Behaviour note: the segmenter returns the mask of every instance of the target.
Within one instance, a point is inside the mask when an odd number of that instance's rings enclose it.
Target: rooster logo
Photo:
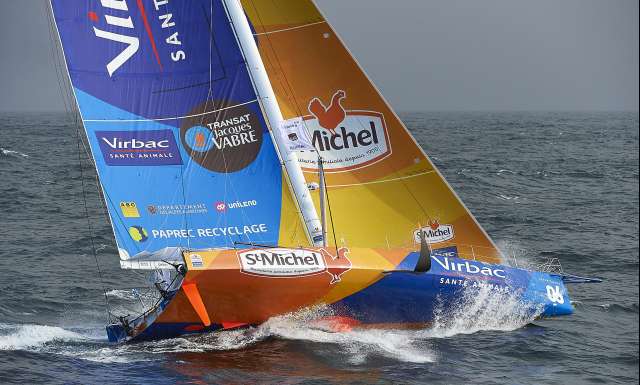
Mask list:
[[[352,266],[351,261],[345,255],[349,253],[349,249],[345,247],[340,247],[337,251],[337,256],[334,256],[324,249],[320,249],[320,252],[324,259],[327,265],[327,273],[331,276],[331,280],[330,284],[334,284],[341,281],[341,276],[345,273],[350,270]]]
[[[311,100],[308,106],[309,111],[318,121],[319,125],[331,133],[331,135],[337,135],[335,130],[344,120],[346,116],[346,112],[342,104],[342,100],[346,98],[346,92],[342,90],[338,90],[332,97],[330,106],[326,107],[321,100],[317,97]]]

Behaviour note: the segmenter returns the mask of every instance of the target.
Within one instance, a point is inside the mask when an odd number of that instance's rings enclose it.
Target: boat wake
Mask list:
[[[283,341],[287,343],[303,343],[304,348],[318,354],[331,350],[333,355],[337,351],[344,357],[344,361],[356,365],[365,363],[368,359],[387,359],[413,363],[426,363],[438,361],[437,340],[486,331],[512,331],[527,325],[540,314],[540,310],[523,303],[512,294],[489,286],[480,286],[467,289],[458,305],[438,308],[432,327],[418,330],[379,329],[357,329],[337,332],[324,321],[334,315],[330,308],[321,306],[273,318],[257,327],[141,343],[114,345],[107,342],[100,327],[80,329],[41,325],[16,325],[0,324],[0,350],[22,350],[50,354],[57,354],[97,362],[129,362],[162,360],[164,354],[189,353],[206,353],[257,348],[275,341]]]

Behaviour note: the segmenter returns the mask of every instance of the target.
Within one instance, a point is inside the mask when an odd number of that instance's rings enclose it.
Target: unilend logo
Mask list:
[[[342,172],[368,166],[385,158],[391,154],[391,146],[383,114],[378,112],[357,110],[346,110],[341,102],[348,97],[345,91],[339,90],[334,94],[328,107],[318,98],[312,99],[307,107],[311,115],[302,117],[311,135],[312,144],[320,153],[324,160],[324,168],[326,172]],[[302,167],[306,171],[318,171],[317,156],[314,152],[304,151],[297,154]]]
[[[317,250],[305,249],[270,248],[240,251],[237,253],[240,263],[242,272],[251,275],[278,278],[289,278],[302,277],[326,273],[331,276],[330,285],[340,282],[343,274],[351,269],[351,262],[345,255],[350,251],[346,248],[339,248],[337,257],[332,255],[324,249]]]
[[[227,203],[223,201],[219,201],[214,203],[215,209],[219,212],[223,212],[229,209],[248,208],[252,207],[256,207],[259,203],[255,200],[248,200],[246,201],[235,201]]]
[[[175,139],[173,132],[170,130],[152,130],[148,131],[96,131],[95,133],[106,164],[112,166],[150,166],[173,165],[182,165],[182,160]]]
[[[424,234],[426,240],[428,244],[444,242],[450,240],[454,238],[454,231],[452,225],[444,225],[440,224],[437,220],[431,221],[430,219],[428,226],[418,230],[414,231],[414,239],[416,243],[421,243],[421,233]]]
[[[127,0],[99,0],[105,12],[104,17],[106,24],[115,31],[109,31],[93,26],[95,36],[118,44],[123,49],[105,66],[110,77],[126,63],[140,50],[140,39],[137,35],[138,32],[131,16]],[[168,47],[173,47],[168,50],[170,58],[174,63],[186,59],[186,52],[181,49],[182,43],[180,35],[176,27],[176,22],[173,18],[173,13],[164,8],[169,4],[167,0],[160,1],[154,0],[152,12],[157,12],[149,17],[141,0],[136,2],[148,37],[153,51],[153,55],[161,71],[163,67],[161,58],[153,31],[154,25],[150,21],[159,20],[159,31]],[[96,24],[100,23],[100,18],[95,11],[90,11],[87,15],[92,22]],[[110,47],[109,52],[118,50]]]
[[[203,104],[188,114],[195,117],[184,120],[181,129],[182,143],[192,159],[209,170],[222,173],[229,173],[241,170],[248,166],[257,158],[262,144],[264,128],[258,115],[246,106],[237,106],[210,113],[206,113],[207,104]],[[212,103],[208,103],[208,107],[224,105],[223,101],[215,101]]]

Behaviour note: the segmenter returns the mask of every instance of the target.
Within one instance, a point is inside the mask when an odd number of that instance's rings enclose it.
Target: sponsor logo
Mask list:
[[[197,254],[194,254],[190,256],[190,258],[192,265],[194,268],[198,268],[203,267],[203,260],[201,256]]]
[[[146,242],[148,239],[148,233],[146,229],[141,226],[131,226],[128,231],[130,236],[134,241],[142,243],[142,242]]]
[[[192,111],[189,115],[197,115],[192,118],[188,118],[183,121],[181,128],[181,135],[182,143],[192,159],[202,166],[209,170],[222,173],[229,173],[241,170],[248,166],[257,158],[262,144],[264,127],[258,114],[246,106],[237,106],[210,113],[205,109],[225,104],[221,101],[214,101],[213,103],[203,104]]]
[[[431,256],[443,257],[452,258],[458,258],[458,251],[456,246],[455,246],[450,247],[437,249],[431,251]]]
[[[205,204],[199,203],[197,204],[184,204],[162,205],[148,205],[147,210],[150,214],[155,215],[184,215],[205,214],[209,212]]]
[[[505,271],[502,269],[491,267],[493,266],[468,261],[460,262],[454,261],[446,257],[432,256],[432,259],[444,269],[448,271],[458,272],[463,274],[488,276],[491,277],[506,278]]]
[[[221,201],[214,203],[215,209],[219,212],[223,212],[229,209],[247,208],[252,207],[256,207],[258,204],[256,200],[249,200],[245,201],[236,201],[228,203]]]
[[[140,216],[137,206],[135,202],[120,202],[120,209],[122,213],[125,218],[139,218]]]
[[[302,117],[311,135],[312,144],[316,148],[323,158],[323,165],[326,172],[343,172],[367,166],[377,162],[391,154],[391,146],[383,114],[371,111],[347,110],[343,107],[342,102],[347,96],[345,91],[340,90],[334,94],[328,107],[318,98],[312,99],[307,107],[311,115]],[[303,151],[297,154],[302,167],[306,171],[318,171],[317,156],[315,152]]]
[[[254,249],[237,252],[242,272],[251,275],[275,278],[288,278],[309,276],[326,273],[331,277],[330,284],[334,284],[341,281],[341,276],[352,268],[351,261],[345,256],[350,251],[346,248],[339,248],[336,257],[324,249],[317,250],[305,249],[271,248]]]
[[[196,238],[207,238],[245,236],[250,236],[254,234],[261,234],[269,232],[266,224],[252,224],[252,225],[206,228],[184,229],[151,229],[151,236],[155,239],[173,239]]]
[[[555,285],[554,286],[548,285],[546,287],[547,296],[549,300],[555,304],[555,303],[560,304],[564,304],[565,300],[561,290],[559,286]]]
[[[170,130],[152,130],[148,131],[96,131],[95,133],[106,164],[112,166],[150,166],[173,165],[182,165],[182,160],[175,139],[173,132]]]
[[[113,51],[120,52],[105,66],[110,77],[138,53],[140,46],[139,32],[133,22],[127,0],[100,0],[104,11],[109,13],[104,13],[104,20],[112,31],[106,31],[93,25],[93,30],[96,37],[116,43],[117,50],[110,47],[109,52]],[[176,28],[176,22],[173,18],[173,14],[166,9],[169,0],[155,1],[153,3],[156,14],[149,17],[147,11],[141,1],[134,2],[138,8],[156,61],[161,72],[163,68],[162,61],[150,23],[159,21],[160,30],[164,34],[159,38],[164,38],[164,43],[169,47],[173,47],[168,50],[170,58],[173,62],[178,62],[186,59],[186,54],[184,50],[180,49],[182,45],[180,34]],[[95,24],[100,23],[100,17],[96,11],[91,11],[86,15]]]
[[[421,243],[421,235],[423,234],[428,244],[445,242],[454,238],[454,231],[452,225],[445,225],[441,224],[436,220],[430,220],[427,227],[424,227],[418,230],[414,231],[414,239],[416,243]]]

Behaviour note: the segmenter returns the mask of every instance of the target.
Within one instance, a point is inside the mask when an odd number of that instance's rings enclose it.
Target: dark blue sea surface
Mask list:
[[[570,317],[548,320],[525,320],[507,303],[486,297],[449,315],[445,321],[428,330],[373,330],[333,333],[308,327],[303,316],[282,317],[257,328],[139,344],[113,345],[106,342],[104,293],[94,257],[95,250],[108,296],[115,302],[132,293],[124,289],[138,278],[120,270],[112,233],[95,190],[95,179],[83,148],[78,148],[76,121],[66,114],[0,114],[0,383],[39,384],[165,384],[184,383],[207,384],[293,383],[322,384],[455,384],[634,384],[638,382],[638,215],[638,113],[526,113],[406,113],[401,117],[483,226],[503,248],[524,250],[528,263],[549,256],[557,256],[568,273],[605,278],[605,283],[569,287],[577,311]]]

